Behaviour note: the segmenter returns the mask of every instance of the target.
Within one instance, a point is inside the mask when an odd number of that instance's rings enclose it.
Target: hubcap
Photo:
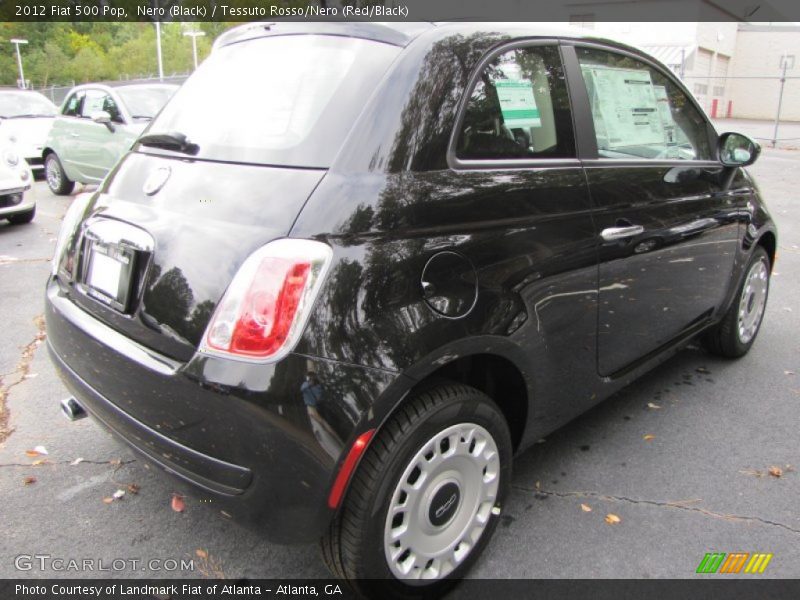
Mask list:
[[[498,494],[500,471],[500,458],[495,441],[486,429],[474,423],[460,423],[438,433],[425,443],[408,464],[393,493],[385,524],[384,547],[386,559],[393,574],[400,579],[439,579],[445,577],[463,562],[477,543],[489,521]]]
[[[769,279],[767,266],[764,260],[760,260],[751,267],[746,277],[739,305],[737,326],[739,339],[744,344],[749,343],[756,335],[765,309],[766,303]]]
[[[49,159],[46,164],[46,175],[49,186],[54,190],[59,188],[61,183],[61,175],[53,159]]]

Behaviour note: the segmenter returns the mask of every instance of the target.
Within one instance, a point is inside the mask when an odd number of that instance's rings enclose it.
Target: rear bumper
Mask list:
[[[173,440],[135,419],[98,393],[62,360],[49,342],[50,355],[68,389],[79,399],[82,406],[94,417],[119,437],[160,467],[202,490],[213,494],[236,495],[244,493],[252,481],[251,469],[222,461],[194,450]]]
[[[183,482],[189,494],[241,520],[255,523],[268,538],[282,543],[318,540],[333,515],[326,502],[335,476],[351,442],[369,425],[367,416],[374,403],[397,376],[391,373],[291,354],[273,365],[255,365],[199,356],[184,364],[157,354],[116,332],[75,305],[58,282],[51,278],[47,286],[46,315],[49,348],[53,361],[69,390],[93,417],[149,460]]]

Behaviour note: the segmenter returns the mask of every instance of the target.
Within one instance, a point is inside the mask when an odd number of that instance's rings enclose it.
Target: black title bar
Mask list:
[[[191,0],[0,0],[0,21],[21,22],[53,21],[68,22],[95,21],[189,22],[206,21],[230,22],[281,19],[319,21],[444,21],[459,20],[482,21],[580,22],[623,21],[789,22],[800,22],[800,3],[795,0],[534,0]]]

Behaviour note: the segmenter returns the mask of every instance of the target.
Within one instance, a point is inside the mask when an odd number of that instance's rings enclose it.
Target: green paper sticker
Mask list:
[[[503,79],[495,82],[502,115],[506,126],[510,129],[533,127],[541,127],[540,113],[535,100],[533,90],[533,85],[529,80]]]

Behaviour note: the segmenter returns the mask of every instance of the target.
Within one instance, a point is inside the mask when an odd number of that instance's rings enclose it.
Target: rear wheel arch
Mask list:
[[[460,383],[479,390],[494,401],[504,415],[510,431],[514,452],[518,450],[524,436],[529,410],[529,394],[527,382],[521,371],[513,361],[501,355],[490,353],[480,353],[458,357],[434,369],[412,387],[407,396],[412,396],[424,389],[444,380],[455,383]],[[392,414],[399,409],[402,402],[393,408]]]

